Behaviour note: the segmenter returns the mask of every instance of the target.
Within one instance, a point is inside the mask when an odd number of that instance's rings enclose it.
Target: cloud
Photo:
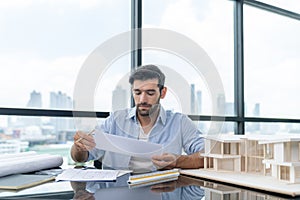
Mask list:
[[[160,21],[157,26],[165,29],[169,29],[183,34],[193,40],[204,49],[215,64],[222,79],[224,87],[226,90],[226,99],[233,101],[233,57],[234,57],[233,52],[233,2],[229,1],[204,1],[182,0],[178,0],[168,4],[167,4],[166,8],[161,15]],[[154,26],[149,24],[145,26],[152,27]]]
[[[300,42],[298,38],[300,32],[299,21],[245,5],[244,10],[244,15],[245,73],[245,79],[246,83],[245,91],[247,95],[245,99],[246,103],[261,103],[262,114],[272,115],[273,114],[280,117],[280,114],[294,116],[300,115],[300,109],[295,109],[295,105],[299,102],[300,95],[294,91],[299,91],[300,79],[296,77],[300,72],[299,67],[300,61],[298,58],[298,53]],[[208,1],[203,5],[203,1],[183,0],[177,0],[167,4],[161,15],[160,22],[146,25],[149,27],[157,26],[163,28],[172,30],[183,34],[197,42],[208,54],[213,60],[217,67],[222,78],[226,94],[226,101],[233,101],[233,82],[234,78],[233,47],[234,31],[233,22],[233,1]],[[146,22],[151,23],[150,18]],[[295,3],[294,7],[300,3]],[[286,5],[286,1],[282,1]]]
[[[43,101],[43,107],[49,107],[49,92],[54,91],[54,92],[61,91],[71,96],[73,95],[73,90],[78,71],[84,60],[85,56],[78,56],[60,57],[53,60],[44,60],[31,54],[26,54],[27,52],[11,54],[0,54],[0,66],[2,67],[1,74],[0,87],[3,95],[0,101],[1,106],[24,107],[29,99],[30,93],[34,90],[42,93]]]
[[[0,1],[0,9],[3,8],[22,8],[33,5],[34,0],[2,0],[4,1]]]
[[[117,0],[109,0],[111,1],[103,0],[79,0],[80,9],[82,10],[86,10],[93,9],[97,7],[106,7],[117,6],[117,5],[119,1]]]
[[[82,10],[87,10],[94,9],[97,7],[101,6],[110,7],[118,5],[118,3],[122,0],[115,0],[111,1],[107,0],[3,0],[1,1],[0,2],[0,9],[18,8],[22,8],[39,5],[40,6],[48,5],[58,7],[63,7],[67,5],[72,6],[78,7]]]
[[[274,6],[289,10],[294,12],[298,12],[298,13],[300,12],[299,1],[295,1],[279,0],[275,0],[277,1],[271,0],[264,0],[263,2]]]

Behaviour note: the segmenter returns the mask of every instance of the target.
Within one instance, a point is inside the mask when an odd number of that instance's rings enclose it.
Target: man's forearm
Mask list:
[[[203,168],[204,164],[204,162],[203,157],[200,156],[200,152],[196,152],[196,153],[189,155],[182,155],[177,158],[176,163],[176,168],[187,169]]]
[[[78,151],[75,146],[74,144],[71,149],[71,155],[72,159],[76,162],[86,162],[88,158],[88,152],[86,151]]]

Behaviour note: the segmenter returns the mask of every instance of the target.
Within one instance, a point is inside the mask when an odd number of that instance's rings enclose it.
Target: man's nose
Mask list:
[[[140,103],[147,102],[147,96],[146,92],[142,92],[140,95]]]

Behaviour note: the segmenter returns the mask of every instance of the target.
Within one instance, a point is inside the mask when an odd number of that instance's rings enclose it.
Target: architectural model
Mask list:
[[[216,180],[227,182],[244,186],[273,191],[293,195],[293,196],[300,195],[300,135],[292,135],[288,134],[286,135],[211,135],[205,136],[205,152],[200,155],[204,157],[204,168],[201,173],[200,177],[209,178]],[[194,173],[195,170],[183,170],[183,174],[192,175],[198,174],[198,172]],[[235,177],[237,181],[234,180]]]
[[[278,179],[278,180],[287,181],[291,183],[300,183],[300,136],[290,135],[254,135],[244,136],[232,135],[233,136],[223,135],[218,137],[212,136],[207,136],[205,142],[205,153],[201,154],[204,158],[204,168],[219,171],[226,171],[250,173],[254,173],[266,176],[272,176]]]

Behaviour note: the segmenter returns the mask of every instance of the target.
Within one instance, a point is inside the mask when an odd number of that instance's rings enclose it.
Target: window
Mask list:
[[[233,6],[233,2],[229,1],[220,1],[216,0],[210,1],[195,1],[173,0],[167,1],[151,0],[147,0],[143,2],[143,28],[157,28],[171,31],[175,34],[179,34],[199,45],[212,61],[220,77],[225,92],[225,96],[218,96],[219,105],[225,106],[225,115],[234,115],[233,100]],[[173,49],[157,49],[147,49],[143,50],[143,64],[155,63],[166,67],[167,72],[174,70],[173,73],[167,74],[166,79],[170,87],[169,96],[163,103],[174,110],[181,111],[187,114],[208,115],[213,115],[212,105],[214,100],[211,97],[212,90],[211,85],[208,84],[202,66],[193,65],[192,61],[186,58],[184,54],[180,54]],[[192,47],[187,54],[192,54],[196,51]],[[174,43],[178,43],[182,42],[182,47],[188,43],[176,40]],[[182,84],[173,84],[172,81],[179,82]],[[186,94],[178,93],[186,90]],[[181,100],[181,96],[184,96],[185,101]]]
[[[233,144],[229,143],[224,143],[223,146],[223,150],[224,154],[229,154],[229,156],[232,152],[231,151],[231,145]]]
[[[298,77],[300,60],[299,61],[298,51],[300,44],[299,36],[300,32],[300,21],[292,19],[272,13],[248,6],[244,6],[244,19],[245,73],[245,92],[246,116],[257,117],[290,118],[298,118],[300,114],[300,109],[296,106],[300,100],[300,97],[296,91],[300,91],[300,81]]]
[[[12,1],[0,1],[0,72],[1,76],[0,83],[1,94],[0,107],[10,109],[9,111],[1,110],[0,121],[0,153],[9,153],[32,150],[63,155],[66,164],[72,161],[68,158],[69,150],[75,131],[74,119],[72,113],[74,100],[74,89],[80,70],[91,54],[103,43],[115,35],[130,30],[131,10],[130,1],[117,0],[113,1],[108,0],[96,1],[70,1],[66,0],[58,1],[47,0],[43,1]],[[93,109],[104,112],[112,111],[112,95],[120,80],[130,69],[130,55],[120,55],[117,59],[112,61],[105,71],[96,88]],[[86,76],[86,84],[91,80]],[[61,117],[67,113],[70,117]],[[18,115],[11,115],[11,113],[21,113]],[[49,114],[53,117],[42,117]],[[114,103],[120,106],[120,101]],[[10,114],[4,116],[2,112]],[[32,111],[26,109],[35,109]],[[53,112],[50,110],[58,110]]]
[[[266,144],[264,145],[265,149],[265,159],[273,159],[274,157],[274,144]]]
[[[295,167],[295,178],[300,178],[300,167]]]
[[[120,0],[112,1],[107,0],[101,1],[55,1],[48,0],[44,1],[25,1],[21,3],[18,1],[0,2],[0,24],[1,28],[0,35],[0,57],[1,75],[0,84],[2,96],[0,103],[1,107],[49,109],[72,109],[74,86],[79,72],[89,55],[102,43],[113,36],[122,32],[130,30],[130,1],[124,1]],[[107,108],[108,102],[103,103],[101,109]],[[128,69],[129,63],[123,67]]]
[[[167,30],[183,37],[201,49],[207,57],[218,75],[216,80],[220,81],[225,94],[219,94],[212,88],[201,65],[193,62],[183,52],[155,47],[142,49],[139,60],[141,64],[158,64],[167,71],[168,96],[162,102],[164,108],[187,113],[203,133],[236,134],[247,134],[252,133],[265,134],[300,133],[300,110],[297,106],[300,99],[298,93],[300,84],[298,76],[300,62],[298,56],[300,28],[299,1],[288,2],[283,0],[240,1],[218,0],[205,1],[189,0],[175,0],[161,1],[157,0],[131,1],[114,0],[92,1],[15,1],[0,2],[0,70],[1,74],[0,85],[2,97],[0,101],[0,149],[9,149],[9,151],[27,151],[26,145],[38,149],[38,144],[27,138],[24,143],[20,143],[22,137],[28,132],[48,137],[55,137],[53,144],[67,144],[71,139],[72,132],[77,128],[73,121],[74,92],[80,71],[97,48],[114,37],[131,30],[132,22],[136,20],[142,21],[141,28]],[[96,110],[100,120],[107,116],[108,112],[130,106],[130,96],[127,79],[135,60],[131,57],[129,48],[128,52],[121,53],[101,68],[101,77],[94,82],[95,86],[94,94],[85,98],[91,100],[89,106],[76,108],[87,113],[85,117]],[[262,147],[253,152],[260,158],[253,158],[253,162],[261,163]],[[137,9],[142,15],[136,14],[132,7],[135,3],[142,4],[142,9]],[[127,41],[138,43],[135,37],[131,40],[130,33]],[[87,74],[84,78],[88,84],[92,78]],[[223,108],[223,112],[214,112],[215,108]],[[183,42],[173,41],[185,47]],[[187,55],[193,55],[192,47]],[[147,41],[144,36],[142,42]],[[19,143],[17,149],[15,143]]]
[[[263,122],[247,122],[245,126],[246,126],[246,131],[245,129],[246,134],[281,134],[286,133],[295,134],[299,133],[300,127],[300,125],[297,123],[283,123],[275,122],[271,123],[267,122],[261,123]]]
[[[300,141],[298,144],[298,161],[300,161]]]
[[[290,179],[290,167],[286,166],[279,166],[280,168],[280,178],[281,180],[285,180],[289,181]]]

